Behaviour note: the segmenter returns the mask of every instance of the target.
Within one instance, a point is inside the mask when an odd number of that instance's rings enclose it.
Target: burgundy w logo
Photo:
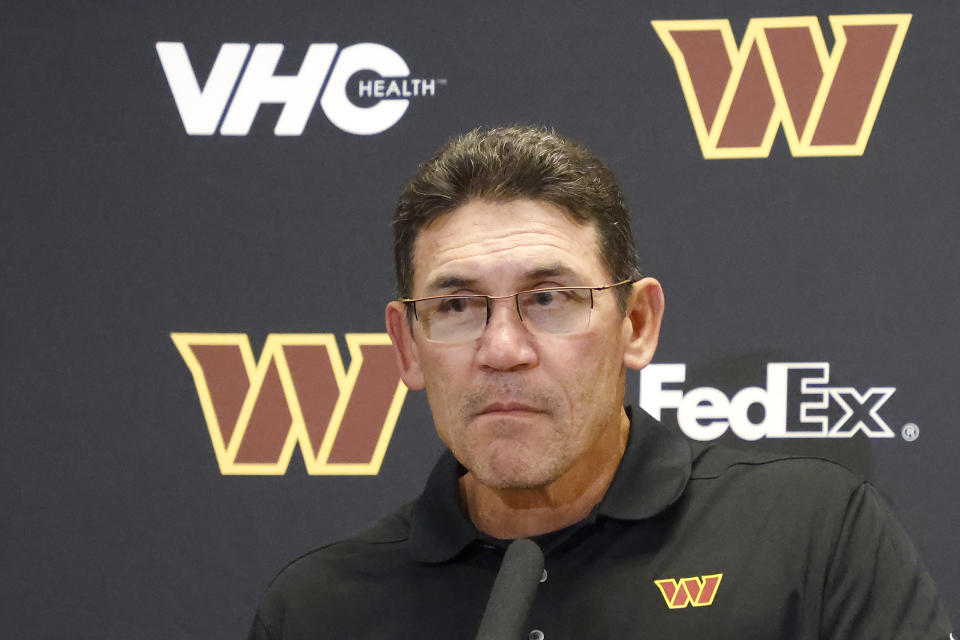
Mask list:
[[[723,574],[714,574],[700,577],[693,577],[678,579],[660,579],[654,581],[669,608],[674,609],[684,608],[690,605],[695,607],[708,606],[712,604],[716,595]]]
[[[817,17],[751,18],[738,49],[728,20],[652,20],[653,26],[674,62],[704,159],[768,157],[777,130],[782,126],[792,156],[860,156],[864,152],[910,22],[911,14],[829,16],[835,40],[833,49],[829,54]]]
[[[299,444],[308,474],[373,475],[378,473],[408,388],[401,382],[387,334],[346,334],[345,338],[351,358],[349,370],[345,369],[333,334],[272,334],[267,337],[259,362],[255,360],[246,334],[209,334],[177,333],[170,335],[193,376],[221,473],[245,475],[284,475],[295,447]]]

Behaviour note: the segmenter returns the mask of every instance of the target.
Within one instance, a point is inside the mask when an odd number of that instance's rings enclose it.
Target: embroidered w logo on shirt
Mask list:
[[[716,595],[723,574],[713,574],[704,576],[677,579],[665,579],[655,580],[655,584],[659,589],[668,607],[672,609],[681,609],[691,605],[695,607],[708,606],[712,604]]]

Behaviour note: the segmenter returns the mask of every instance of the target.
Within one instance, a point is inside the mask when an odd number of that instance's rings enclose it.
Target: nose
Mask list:
[[[539,358],[534,338],[522,322],[518,313],[515,300],[507,298],[494,301],[484,332],[478,339],[477,350],[477,360],[480,367],[500,371],[508,371],[528,368],[536,365]]]

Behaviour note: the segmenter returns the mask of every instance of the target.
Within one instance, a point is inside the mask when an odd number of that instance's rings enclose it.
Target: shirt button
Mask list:
[[[529,632],[529,640],[544,640],[545,634],[540,630],[536,629]]]
[[[540,581],[542,583],[547,581],[548,575],[547,571],[548,570],[544,569],[541,576]]]

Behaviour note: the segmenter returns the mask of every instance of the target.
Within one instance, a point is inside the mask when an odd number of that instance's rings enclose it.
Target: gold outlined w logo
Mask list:
[[[673,59],[703,156],[707,159],[768,157],[777,129],[782,125],[792,156],[860,156],[864,152],[911,19],[911,14],[829,16],[835,42],[829,54],[818,20],[815,16],[751,19],[738,49],[728,20],[656,20],[651,23]]]
[[[672,609],[685,608],[689,604],[695,607],[708,606],[712,604],[716,595],[723,574],[714,574],[700,577],[682,578],[678,580],[672,579],[665,579],[655,580],[655,584],[660,590],[668,607]]]
[[[246,334],[218,333],[172,333],[171,337],[192,374],[222,475],[284,475],[295,447],[299,444],[308,474],[339,475],[377,475],[408,388],[400,380],[387,334],[345,334],[351,360],[349,370],[345,369],[333,334],[269,334],[258,363],[255,359]]]

